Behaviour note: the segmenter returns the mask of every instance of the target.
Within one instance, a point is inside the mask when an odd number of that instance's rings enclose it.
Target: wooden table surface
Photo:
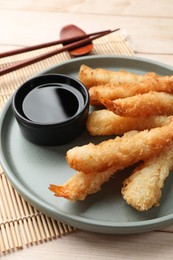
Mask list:
[[[89,32],[106,29],[112,29],[120,27],[123,33],[127,35],[129,41],[137,56],[148,58],[173,66],[173,0],[106,0],[85,0],[81,1],[77,0],[8,0],[0,0],[0,52],[18,47],[32,45],[57,39],[61,27],[67,24],[74,24],[79,26],[89,33]],[[4,259],[43,259],[109,259],[173,259],[173,232],[156,231],[143,234],[129,235],[108,235],[91,233],[79,230],[64,237],[49,242],[37,245],[3,256]]]

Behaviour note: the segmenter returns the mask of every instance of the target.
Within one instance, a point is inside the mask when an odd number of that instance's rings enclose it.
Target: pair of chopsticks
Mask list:
[[[54,50],[38,56],[19,62],[6,68],[0,69],[0,76],[1,76],[24,67],[32,64],[45,59],[53,56],[57,54],[61,53],[65,51],[69,51],[82,46],[91,43],[93,39],[94,40],[119,30],[119,27],[118,29],[112,30],[107,30],[93,33],[75,37],[56,41],[41,44],[28,47],[10,51],[2,53],[0,53],[0,58],[2,58],[31,51],[60,44],[68,44],[59,49]]]

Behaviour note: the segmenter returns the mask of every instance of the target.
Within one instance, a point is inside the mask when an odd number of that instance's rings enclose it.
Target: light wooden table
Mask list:
[[[58,38],[59,31],[61,27],[67,24],[76,24],[88,32],[119,27],[127,34],[129,41],[137,56],[148,58],[168,64],[173,66],[173,0],[128,0],[85,0],[81,1],[75,0],[38,0],[34,1],[30,0],[0,0],[0,51],[9,50],[18,47],[41,43]],[[83,231],[78,231],[62,238],[38,245],[30,247],[3,257],[5,259],[43,259],[109,259],[173,259],[173,232],[152,232],[143,234],[131,235],[112,235],[96,234]]]

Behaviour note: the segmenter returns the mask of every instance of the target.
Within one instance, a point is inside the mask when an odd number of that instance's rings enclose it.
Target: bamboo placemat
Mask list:
[[[0,255],[20,249],[25,246],[29,246],[57,238],[70,233],[76,229],[61,222],[56,221],[40,212],[33,207],[22,198],[11,185],[0,167]],[[59,54],[45,60],[8,74],[1,77],[0,84],[0,112],[11,95],[18,87],[20,85],[29,78],[39,72],[47,68],[70,59],[72,58],[67,51],[63,53]],[[106,36],[94,41],[94,48],[91,54],[94,55],[102,55],[100,54],[109,55],[134,55],[133,51],[129,45],[126,37],[118,33],[113,33],[113,34]],[[29,58],[42,53],[45,51],[50,51],[58,47],[50,47],[45,49],[30,52],[10,57],[4,58],[0,60],[0,68],[5,67],[15,62]]]

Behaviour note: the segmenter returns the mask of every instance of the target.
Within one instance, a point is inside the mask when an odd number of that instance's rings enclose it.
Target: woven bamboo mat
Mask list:
[[[75,228],[60,222],[53,220],[37,210],[25,201],[16,191],[11,185],[0,167],[0,255],[17,250],[22,248],[54,239],[69,234],[75,230]],[[1,77],[0,90],[0,112],[7,101],[16,88],[29,78],[39,72],[47,68],[72,58],[67,51],[63,53],[59,54],[45,60],[8,74]],[[113,34],[106,36],[94,41],[94,48],[91,54],[96,55],[104,54],[105,55],[134,55],[133,50],[131,49],[125,36],[118,33],[113,33]],[[10,57],[4,58],[0,60],[0,69],[18,61],[24,60],[43,53],[45,49],[35,51]],[[45,50],[50,51],[58,47],[50,47]]]

